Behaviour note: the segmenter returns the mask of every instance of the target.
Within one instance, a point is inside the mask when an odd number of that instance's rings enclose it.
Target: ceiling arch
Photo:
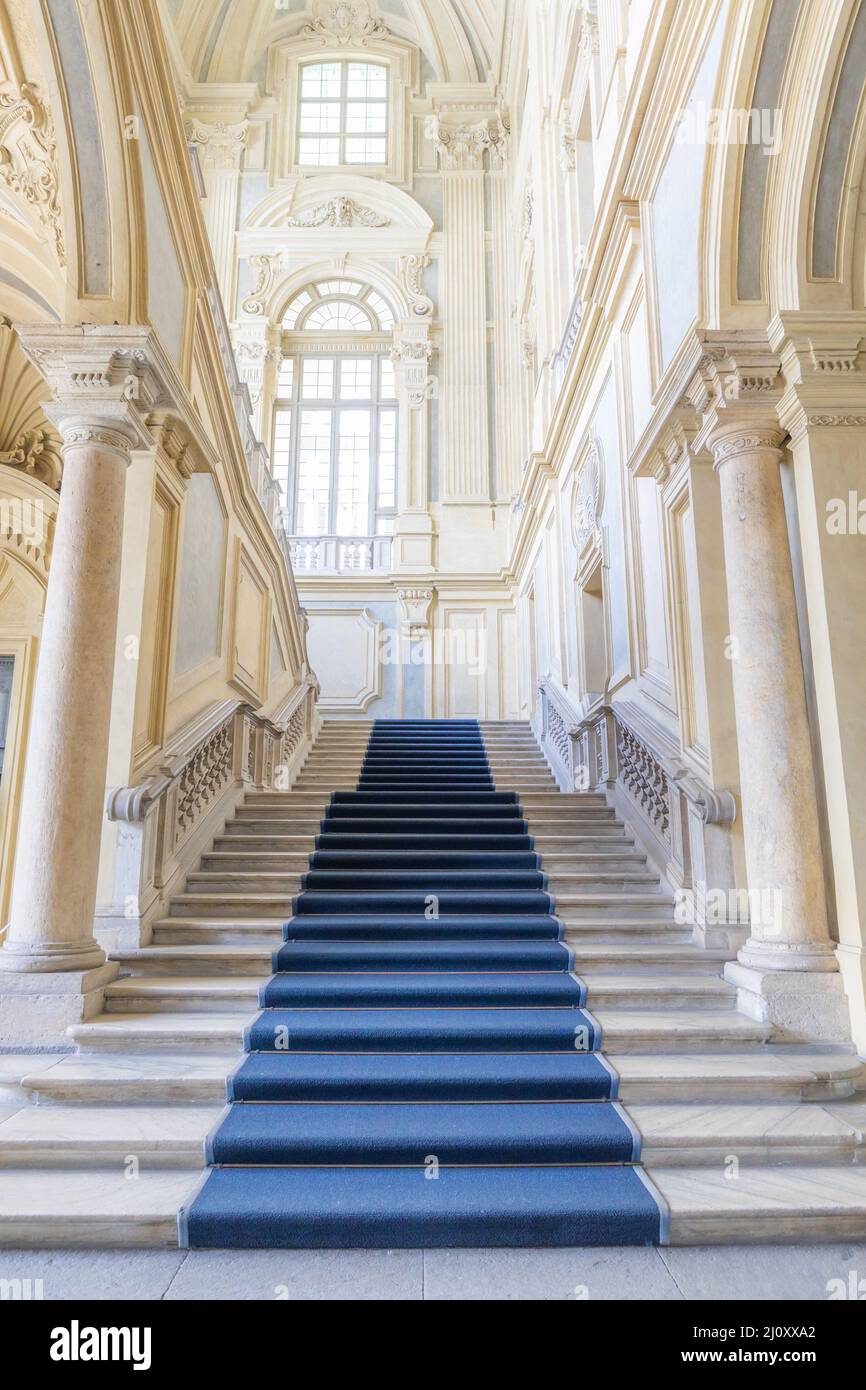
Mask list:
[[[173,23],[182,54],[196,82],[244,82],[261,78],[268,47],[279,38],[296,33],[313,19],[315,0],[308,0],[306,7],[279,7],[269,0],[165,0],[169,21]],[[495,63],[499,36],[510,0],[369,0],[371,15],[398,36],[419,46],[437,82],[485,82]]]

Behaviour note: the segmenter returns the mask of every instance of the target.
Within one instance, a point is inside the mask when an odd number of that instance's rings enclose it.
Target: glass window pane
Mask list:
[[[397,458],[397,410],[383,410],[380,415],[379,429],[378,506],[379,510],[390,510],[396,508]]]
[[[387,98],[387,67],[380,65],[350,63],[348,67],[347,82],[347,94],[349,98],[383,99]]]
[[[304,328],[321,331],[332,331],[371,332],[373,326],[368,314],[357,304],[350,301],[330,301],[313,309],[305,321]]]
[[[339,535],[350,536],[367,535],[369,522],[370,455],[371,416],[369,411],[353,411],[339,412],[338,437],[338,465],[337,530]]]
[[[387,164],[387,144],[385,139],[351,136],[346,139],[345,146],[345,160],[347,164],[359,164],[382,165]]]
[[[351,103],[347,109],[347,120],[346,129],[348,134],[384,134],[387,128],[386,106],[382,103]],[[330,125],[322,129],[331,129]]]
[[[380,359],[381,364],[380,387],[380,398],[384,401],[396,400],[396,389],[395,364],[388,356]]]
[[[308,136],[301,136],[299,140],[299,164],[317,166],[336,166],[340,164],[340,138],[320,138]]]
[[[328,297],[334,295],[341,295],[360,296],[365,287],[360,283],[340,280],[317,283],[316,288],[322,297]]]
[[[394,319],[393,314],[388,304],[381,296],[372,291],[367,297],[367,302],[377,315],[381,327],[386,328],[391,328],[394,324]]]
[[[281,397],[291,397],[293,393],[295,362],[293,358],[283,358],[281,362],[278,383],[278,395]]]
[[[328,534],[329,510],[332,413],[328,410],[302,410],[300,428],[298,475],[298,494],[295,533],[302,536],[320,536]]]
[[[340,390],[340,399],[346,401],[353,400],[370,401],[372,397],[372,378],[373,358],[362,358],[360,359],[343,359],[341,363]]]
[[[303,103],[301,110],[301,131],[305,134],[340,134],[341,108],[339,103]]]
[[[341,97],[342,77],[342,63],[335,63],[308,65],[302,68],[302,100],[321,98],[337,98]]]
[[[288,409],[277,409],[275,416],[274,438],[271,465],[272,476],[281,486],[283,494],[283,505],[288,493],[288,485],[290,464],[292,410]]]
[[[283,322],[283,327],[288,330],[294,329],[301,311],[307,305],[312,302],[312,296],[306,291],[304,291],[292,300],[286,311]]]
[[[304,358],[303,363],[303,374],[301,395],[304,400],[333,400],[334,392],[335,360],[331,358]]]

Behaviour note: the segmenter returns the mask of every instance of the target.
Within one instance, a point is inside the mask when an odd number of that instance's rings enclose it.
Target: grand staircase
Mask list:
[[[631,835],[600,796],[560,794],[527,724],[435,725],[381,727],[369,752],[370,724],[327,724],[291,793],[250,793],[142,949],[116,953],[124,974],[107,990],[105,1014],[70,1030],[75,1053],[0,1057],[0,1244],[165,1245],[184,1239],[195,1245],[557,1244],[862,1238],[866,1231],[866,1105],[857,1096],[864,1069],[850,1049],[788,1045],[736,1010],[735,994],[722,978],[725,953],[696,948]]]

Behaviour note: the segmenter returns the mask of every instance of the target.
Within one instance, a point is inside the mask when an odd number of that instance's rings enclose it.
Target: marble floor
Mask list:
[[[51,1300],[400,1300],[563,1300],[567,1301],[646,1300],[797,1300],[866,1299],[866,1243],[839,1244],[620,1250],[578,1249],[526,1251],[465,1250],[368,1252],[185,1252],[165,1250],[0,1250],[0,1299],[9,1298],[16,1286],[5,1281],[30,1280],[30,1296]]]

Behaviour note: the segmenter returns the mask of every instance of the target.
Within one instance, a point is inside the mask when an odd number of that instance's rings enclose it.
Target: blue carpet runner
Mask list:
[[[260,991],[261,1011],[245,1030],[245,1057],[228,1084],[228,1108],[206,1144],[207,1171],[203,1184],[179,1215],[180,1244],[193,1248],[406,1248],[653,1244],[663,1238],[661,1208],[639,1165],[639,1139],[616,1099],[618,1078],[601,1053],[601,1034],[572,961],[517,795],[496,790],[477,722],[380,722],[374,725],[356,791],[333,794],[270,980]]]

